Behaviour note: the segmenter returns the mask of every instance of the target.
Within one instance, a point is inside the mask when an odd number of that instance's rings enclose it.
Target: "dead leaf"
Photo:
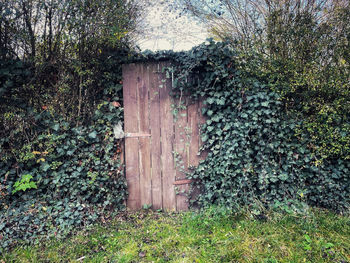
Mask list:
[[[114,107],[120,107],[121,105],[119,102],[115,101],[113,101],[112,104]]]

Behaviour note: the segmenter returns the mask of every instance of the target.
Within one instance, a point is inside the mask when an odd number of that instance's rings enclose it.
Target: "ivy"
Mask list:
[[[230,44],[210,41],[192,49],[189,53],[169,54],[175,65],[166,70],[174,76],[172,95],[176,97],[186,94],[194,100],[200,99],[204,105],[202,112],[206,119],[205,124],[201,127],[202,151],[208,155],[189,176],[195,180],[193,187],[200,188],[200,194],[196,200],[202,207],[214,204],[233,208],[247,206],[253,209],[258,206],[275,207],[282,203],[293,206],[297,203],[328,208],[338,211],[345,211],[349,207],[350,187],[349,173],[350,163],[347,159],[328,159],[318,162],[322,158],[315,153],[312,143],[312,135],[301,131],[300,127],[304,127],[304,121],[286,113],[281,96],[275,92],[270,78],[264,78],[257,72],[251,71],[257,61],[241,61],[239,55]],[[155,54],[153,58],[157,60],[162,56]]]
[[[33,122],[26,127],[17,127],[13,130],[8,130],[8,136],[0,138],[0,250],[10,248],[19,243],[27,242],[31,243],[54,236],[62,239],[72,230],[87,226],[124,209],[124,205],[127,194],[126,180],[123,174],[123,167],[120,161],[121,141],[114,138],[113,127],[123,121],[121,73],[120,60],[111,59],[106,61],[100,70],[106,70],[110,73],[99,80],[100,85],[104,87],[94,111],[86,124],[77,125],[75,121],[70,121],[58,114],[48,107],[39,112],[24,109],[22,118],[28,123]],[[23,131],[33,135],[26,141]],[[10,123],[12,116],[18,117],[14,114],[7,117]]]
[[[206,153],[206,158],[190,171],[187,177],[195,179],[192,188],[200,188],[200,194],[194,201],[205,207],[213,204],[233,208],[247,206],[254,209],[258,206],[285,207],[301,209],[308,205],[329,208],[340,212],[349,209],[350,183],[349,176],[350,160],[345,158],[326,158],[318,155],[314,148],[314,132],[306,132],[314,126],[286,113],[282,98],[276,91],[270,77],[258,74],[259,62],[255,60],[243,60],[231,44],[209,41],[187,52],[167,52],[135,54],[129,59],[134,62],[173,60],[173,65],[163,70],[168,78],[173,77],[173,88],[171,95],[175,97],[189,96],[192,101],[200,100],[203,104],[202,113],[207,120],[201,128],[202,147],[201,151]],[[20,242],[38,242],[38,237],[63,237],[73,229],[89,225],[122,209],[127,195],[127,189],[120,158],[120,141],[114,137],[113,129],[123,121],[121,71],[121,61],[116,54],[111,54],[98,67],[100,79],[96,80],[99,91],[87,108],[85,121],[76,121],[56,113],[49,105],[36,110],[28,106],[4,113],[4,127],[9,124],[16,129],[4,132],[9,135],[0,138],[0,231],[1,249],[7,249]],[[2,93],[11,92],[10,85],[17,87],[30,75],[22,65],[16,64],[20,69],[18,77],[5,71],[0,72]],[[172,111],[176,114],[180,110],[175,107]],[[22,185],[24,191],[18,191]],[[186,105],[179,105],[181,110]]]

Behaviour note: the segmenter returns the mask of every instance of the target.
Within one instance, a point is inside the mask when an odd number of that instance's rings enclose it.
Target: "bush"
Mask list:
[[[81,126],[75,127],[63,120],[55,122],[33,142],[24,145],[17,160],[13,159],[0,162],[0,174],[2,195],[0,201],[1,206],[0,223],[0,236],[3,240],[0,245],[5,248],[13,245],[20,241],[34,241],[39,236],[63,236],[74,228],[88,225],[114,212],[124,208],[124,202],[127,194],[126,183],[120,159],[120,142],[114,138],[113,126],[122,120],[122,109],[111,102],[103,102],[98,107],[93,117],[93,123],[89,126]],[[30,175],[30,183],[35,184],[35,187],[26,187],[19,191],[18,185],[25,183],[24,178],[26,174]],[[2,138],[0,142],[2,151],[6,140]]]

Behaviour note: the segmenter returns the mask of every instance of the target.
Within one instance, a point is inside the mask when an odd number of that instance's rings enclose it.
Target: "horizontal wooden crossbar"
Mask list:
[[[179,180],[174,182],[174,183],[172,184],[177,185],[189,184],[194,181],[189,179],[185,179],[183,180]]]
[[[151,134],[141,133],[127,133],[126,132],[125,137],[128,138],[143,137],[151,137]]]

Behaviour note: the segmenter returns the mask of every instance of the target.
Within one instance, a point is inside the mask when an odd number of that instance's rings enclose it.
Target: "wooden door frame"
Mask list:
[[[189,166],[196,166],[201,158],[198,154],[200,143],[199,125],[204,120],[200,111],[201,104],[197,102],[190,104],[184,109],[179,110],[177,118],[173,116],[172,104],[178,102],[169,95],[171,90],[172,80],[166,76],[162,69],[171,65],[169,61],[157,62],[130,64],[123,65],[123,80],[125,145],[124,149],[125,155],[125,173],[128,185],[129,195],[127,202],[127,208],[134,210],[140,209],[145,205],[152,205],[152,209],[177,210],[188,210],[188,195],[190,181],[186,176]],[[183,161],[180,167],[175,157],[176,153]],[[187,129],[187,133],[183,131]]]

